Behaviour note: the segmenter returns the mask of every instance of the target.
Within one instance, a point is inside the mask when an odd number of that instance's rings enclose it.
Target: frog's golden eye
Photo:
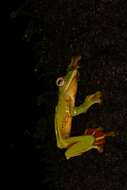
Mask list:
[[[56,85],[59,86],[63,86],[64,84],[64,78],[63,77],[59,77],[56,81]]]

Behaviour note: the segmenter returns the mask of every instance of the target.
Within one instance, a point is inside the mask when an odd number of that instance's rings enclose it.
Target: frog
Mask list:
[[[61,77],[58,77],[56,81],[56,85],[58,86],[58,102],[55,108],[55,124],[54,122],[55,128],[56,144],[59,149],[66,149],[65,153],[65,157],[67,160],[73,157],[75,157],[81,155],[90,150],[95,149],[99,152],[103,152],[103,145],[105,144],[105,140],[106,136],[108,136],[112,135],[112,133],[108,134],[108,133],[103,132],[103,129],[99,127],[97,128],[90,128],[86,129],[82,135],[78,136],[71,136],[72,120],[72,118],[88,111],[89,108],[95,104],[101,104],[102,100],[102,93],[101,91],[97,91],[93,94],[87,95],[83,102],[83,103],[78,106],[75,106],[75,101],[77,93],[79,74],[79,67],[81,60],[81,56],[79,55],[77,56],[72,56],[71,61],[67,68],[67,72],[65,76]]]

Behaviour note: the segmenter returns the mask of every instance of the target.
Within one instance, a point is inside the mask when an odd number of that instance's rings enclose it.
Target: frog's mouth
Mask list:
[[[81,60],[81,56],[73,56],[71,60],[71,62],[68,68],[69,71],[72,71],[79,68],[80,60]]]
[[[70,79],[69,80],[65,87],[64,91],[67,91],[75,79],[75,81],[76,83],[79,77],[79,73],[78,70],[81,57],[82,56],[75,56],[77,57],[72,57],[71,62],[71,64],[70,64],[68,69],[71,73]]]

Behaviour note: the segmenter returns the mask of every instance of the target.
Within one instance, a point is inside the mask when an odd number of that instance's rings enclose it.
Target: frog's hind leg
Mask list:
[[[71,137],[67,139],[66,140],[68,144],[68,148],[65,153],[66,158],[69,159],[69,158],[77,156],[82,154],[87,151],[91,149],[97,149],[99,152],[99,148],[98,146],[94,144],[95,140],[95,137],[91,135],[87,135],[89,136],[83,136]]]

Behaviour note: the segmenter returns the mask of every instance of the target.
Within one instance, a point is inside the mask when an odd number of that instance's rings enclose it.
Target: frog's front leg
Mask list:
[[[88,135],[84,136],[86,135],[83,136],[71,137],[65,140],[68,145],[68,148],[65,153],[66,159],[70,159],[69,158],[77,156],[83,154],[83,153],[92,149],[96,149],[100,152],[102,152],[102,147],[95,144],[96,140],[96,138],[92,135]]]
[[[102,101],[101,96],[102,98],[102,93],[99,91],[97,91],[97,92],[91,95],[88,95],[85,99],[84,103],[79,106],[74,108],[72,111],[72,116],[75,116],[80,114],[83,113],[87,112],[87,111],[93,104],[98,103],[100,104]]]

